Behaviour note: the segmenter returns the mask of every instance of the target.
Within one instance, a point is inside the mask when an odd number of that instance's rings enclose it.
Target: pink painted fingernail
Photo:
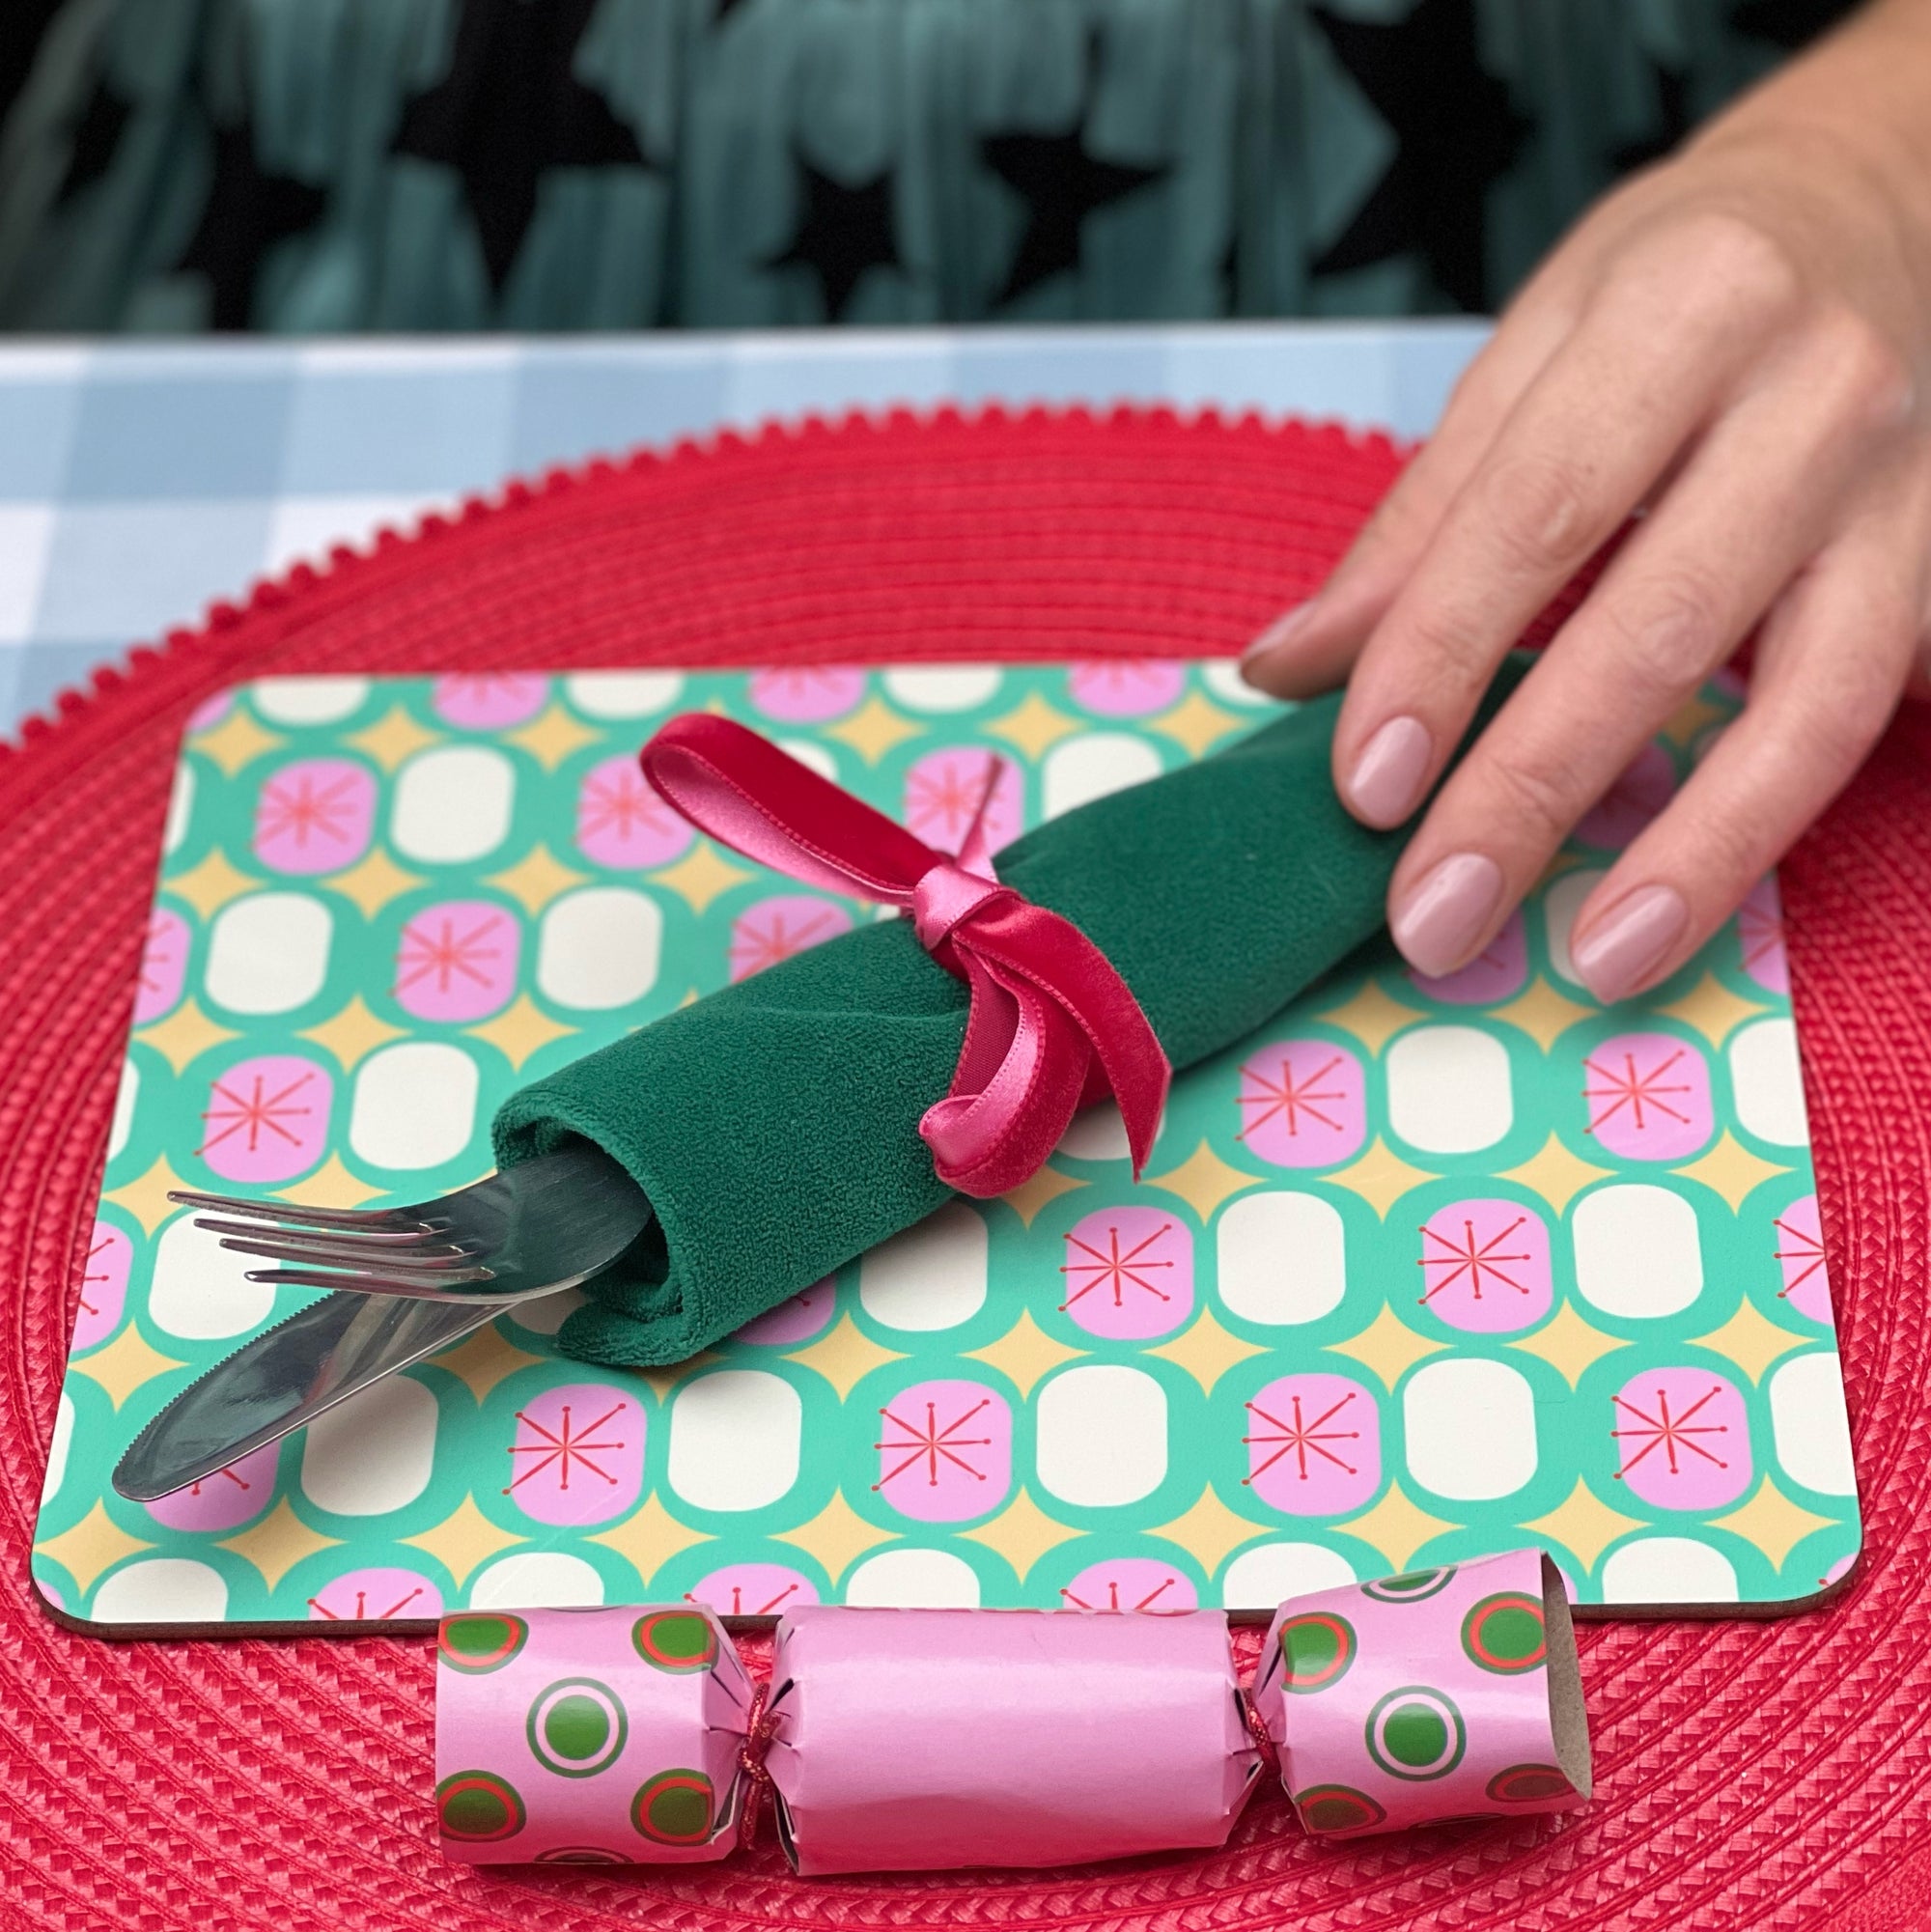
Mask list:
[[[1690,919],[1687,903],[1673,887],[1657,884],[1641,887],[1626,896],[1579,941],[1572,941],[1571,957],[1578,976],[1604,1004],[1614,1004],[1641,988],[1681,937]]]
[[[1291,644],[1306,628],[1312,617],[1318,599],[1311,598],[1291,608],[1269,625],[1244,651],[1241,661],[1244,672],[1249,670],[1277,651]]]
[[[1499,865],[1485,855],[1466,853],[1453,855],[1438,863],[1405,898],[1391,919],[1391,931],[1401,952],[1422,974],[1433,977],[1448,974],[1465,963],[1493,916],[1504,886]]]
[[[1432,740],[1426,728],[1414,717],[1404,716],[1385,721],[1369,739],[1356,761],[1345,787],[1348,800],[1357,814],[1372,825],[1387,828],[1406,819],[1418,802],[1432,755]]]

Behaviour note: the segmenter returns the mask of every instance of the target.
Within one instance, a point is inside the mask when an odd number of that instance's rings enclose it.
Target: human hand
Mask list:
[[[1385,827],[1407,820],[1453,752],[1502,656],[1543,605],[1633,515],[1638,518],[1599,580],[1441,790],[1410,842],[1389,887],[1389,922],[1401,950],[1421,972],[1443,975],[1479,954],[1579,821],[1673,712],[1759,626],[1747,707],[1580,908],[1570,939],[1577,973],[1606,1002],[1660,981],[1700,946],[1855,772],[1924,658],[1931,600],[1931,154],[1883,138],[1877,117],[1852,135],[1814,75],[1790,73],[1667,163],[1601,203],[1542,266],[1458,387],[1442,422],[1319,594],[1276,623],[1248,653],[1246,676],[1276,696],[1302,696],[1349,680],[1333,745],[1336,786],[1357,818]],[[1920,127],[1931,127],[1931,32],[1917,70]]]

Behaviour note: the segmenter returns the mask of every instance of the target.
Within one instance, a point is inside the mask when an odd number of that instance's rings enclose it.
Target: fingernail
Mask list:
[[[1503,885],[1502,872],[1493,859],[1477,854],[1458,854],[1439,862],[1406,897],[1390,921],[1393,937],[1403,955],[1424,975],[1437,978],[1456,969],[1468,959],[1497,907]]]
[[[1604,1004],[1613,1004],[1638,990],[1685,932],[1689,916],[1687,904],[1673,887],[1658,884],[1639,888],[1623,898],[1582,939],[1572,943],[1571,958],[1578,976]]]
[[[1357,759],[1345,786],[1348,800],[1358,815],[1373,825],[1388,827],[1407,818],[1418,801],[1432,755],[1432,740],[1426,728],[1415,718],[1404,716],[1385,721],[1370,738]]]
[[[1318,599],[1310,598],[1279,616],[1250,643],[1243,654],[1241,663],[1244,672],[1289,644],[1305,630],[1312,617]]]

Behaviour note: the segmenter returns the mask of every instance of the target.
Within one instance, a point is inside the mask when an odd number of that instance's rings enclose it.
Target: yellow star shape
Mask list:
[[[1024,1182],[998,1197],[1019,1216],[1024,1225],[1030,1227],[1038,1213],[1053,1199],[1087,1185],[1085,1180],[1066,1175],[1049,1164],[1043,1166]]]
[[[1730,1530],[1760,1550],[1779,1571],[1797,1545],[1818,1529],[1833,1526],[1833,1520],[1813,1513],[1783,1494],[1768,1474],[1749,1501],[1725,1516],[1710,1519],[1711,1526]]]
[[[654,1492],[622,1523],[586,1538],[612,1550],[634,1567],[646,1591],[658,1570],[684,1552],[712,1540],[711,1533],[691,1527],[673,1516]]]
[[[874,764],[897,745],[923,734],[925,727],[901,715],[875,694],[847,718],[819,727],[825,736],[834,738],[857,752],[869,763]]]
[[[1260,1178],[1233,1167],[1216,1153],[1204,1137],[1191,1155],[1180,1164],[1161,1174],[1147,1176],[1144,1184],[1179,1196],[1192,1207],[1204,1225],[1231,1196],[1260,1184]]]
[[[1587,1369],[1604,1357],[1630,1344],[1594,1328],[1566,1302],[1558,1307],[1553,1319],[1532,1335],[1504,1344],[1549,1362],[1575,1388]]]
[[[1220,1377],[1244,1360],[1267,1354],[1269,1350],[1232,1334],[1217,1320],[1210,1306],[1203,1306],[1197,1319],[1175,1339],[1147,1349],[1146,1353],[1173,1362],[1193,1379],[1205,1392],[1211,1393]]]
[[[479,1404],[506,1378],[544,1359],[519,1349],[503,1334],[498,1325],[491,1324],[455,1345],[428,1358],[425,1365],[444,1370],[462,1382]]]
[[[1322,1009],[1316,1016],[1328,1023],[1350,1032],[1373,1053],[1378,1053],[1394,1034],[1426,1016],[1425,1012],[1391,995],[1377,979],[1370,978],[1350,997],[1336,1006]]]
[[[556,898],[571,887],[587,882],[589,875],[566,865],[554,857],[544,843],[538,841],[521,860],[483,881],[487,884],[518,901],[533,917],[539,915]]]
[[[210,850],[196,865],[181,873],[162,878],[159,889],[190,906],[204,921],[227,904],[246,892],[259,888],[263,881],[238,870],[218,848]]]
[[[90,1589],[98,1577],[115,1564],[156,1545],[126,1533],[107,1513],[103,1504],[97,1500],[83,1519],[68,1530],[35,1545],[37,1554],[47,1556],[67,1570],[82,1593]]]
[[[287,743],[287,739],[263,727],[245,707],[238,703],[219,724],[187,740],[192,748],[212,760],[226,773],[232,776],[256,758]]]
[[[580,1030],[556,1021],[538,1007],[527,992],[519,992],[510,1006],[494,1018],[465,1029],[470,1034],[496,1048],[509,1061],[513,1070],[519,1074],[527,1062],[543,1049]]]
[[[1037,691],[1031,691],[1016,709],[984,727],[988,734],[1005,739],[1035,764],[1056,742],[1082,730],[1082,725],[1047,702]]]
[[[330,1019],[301,1031],[299,1036],[321,1046],[333,1056],[344,1072],[351,1071],[360,1060],[378,1048],[406,1036],[406,1029],[393,1025],[372,1012],[358,992]]]
[[[1521,1526],[1524,1529],[1545,1536],[1575,1556],[1584,1573],[1594,1570],[1607,1548],[1629,1531],[1644,1527],[1643,1523],[1602,1500],[1580,1477],[1568,1497],[1558,1507]]]
[[[967,1354],[969,1358],[983,1360],[1013,1383],[1022,1400],[1029,1395],[1034,1386],[1047,1374],[1086,1353],[1060,1342],[1039,1328],[1028,1312],[1022,1309],[1016,1323],[996,1341]]]
[[[223,1026],[208,1016],[190,994],[168,1017],[136,1032],[132,1038],[163,1054],[178,1075],[184,1073],[192,1061],[214,1047],[240,1037],[237,1031]]]
[[[1697,1161],[1672,1170],[1678,1174],[1708,1186],[1723,1197],[1733,1210],[1739,1210],[1749,1193],[1765,1181],[1790,1172],[1789,1168],[1767,1161],[1744,1148],[1726,1128],[1715,1147]]]
[[[981,1544],[1004,1558],[1022,1581],[1043,1554],[1082,1533],[1049,1517],[1033,1502],[1024,1488],[1021,1488],[1004,1510],[983,1526],[960,1531],[961,1535]]]
[[[701,915],[722,894],[754,878],[755,874],[723,858],[708,839],[699,838],[683,859],[652,875],[652,882],[675,891]]]
[[[851,1508],[840,1492],[835,1492],[820,1514],[796,1528],[771,1532],[778,1539],[793,1544],[813,1557],[834,1582],[860,1556],[882,1544],[895,1540],[895,1533],[867,1521]]]
[[[1665,724],[1659,735],[1680,749],[1687,749],[1700,733],[1712,725],[1725,720],[1732,714],[1728,709],[1700,694],[1685,701]]]
[[[1369,1544],[1386,1559],[1393,1574],[1407,1570],[1415,1554],[1437,1535],[1462,1526],[1435,1516],[1413,1502],[1393,1480],[1386,1493],[1373,1507],[1350,1522],[1337,1526],[1340,1531]]]
[[[1609,1178],[1612,1171],[1593,1164],[1573,1154],[1553,1132],[1538,1154],[1512,1169],[1504,1170],[1498,1177],[1536,1192],[1560,1215],[1578,1192],[1599,1180]]]
[[[138,1220],[147,1234],[151,1235],[179,1209],[166,1198],[170,1191],[182,1189],[189,1185],[171,1167],[164,1153],[140,1176],[119,1188],[103,1192],[102,1199],[124,1209]]]
[[[1220,739],[1246,722],[1218,707],[1198,691],[1190,689],[1181,702],[1164,714],[1148,721],[1152,728],[1161,732],[1182,745],[1193,759],[1198,759]]]
[[[429,1530],[398,1540],[424,1551],[446,1568],[459,1588],[481,1564],[507,1548],[529,1539],[495,1525],[477,1507],[472,1495],[465,1493],[458,1507]]]
[[[282,1497],[268,1516],[242,1532],[219,1543],[217,1547],[234,1552],[254,1565],[263,1576],[267,1588],[272,1592],[291,1569],[309,1556],[324,1549],[340,1546],[342,1540],[322,1534],[300,1519],[286,1497]]]
[[[787,1358],[808,1368],[827,1381],[837,1391],[841,1402],[848,1398],[858,1382],[879,1367],[906,1357],[875,1342],[859,1329],[848,1310],[828,1332],[801,1349],[787,1352]]]
[[[398,865],[381,847],[375,847],[355,865],[326,877],[320,882],[352,902],[367,919],[372,919],[396,899],[426,884],[428,880]]]
[[[1378,1136],[1356,1162],[1326,1177],[1331,1184],[1348,1189],[1368,1202],[1384,1221],[1394,1205],[1412,1190],[1439,1177],[1416,1167],[1400,1158]]]
[[[1442,1351],[1447,1345],[1419,1334],[1401,1321],[1390,1308],[1384,1304],[1368,1327],[1353,1337],[1329,1345],[1336,1352],[1345,1354],[1368,1367],[1390,1392],[1408,1370],[1433,1354]]]
[[[1579,1022],[1594,1018],[1600,1009],[1579,1003],[1556,989],[1547,978],[1537,975],[1517,998],[1492,1010],[1492,1016],[1519,1028],[1535,1040],[1545,1052],[1551,1050],[1563,1033]]]
[[[1740,1368],[1753,1381],[1760,1381],[1770,1365],[1790,1351],[1805,1345],[1812,1337],[1795,1333],[1767,1319],[1749,1299],[1744,1299],[1730,1318],[1711,1332],[1692,1338],[1694,1345],[1708,1349]]]
[[[311,1175],[288,1188],[270,1190],[279,1197],[305,1206],[353,1210],[390,1190],[383,1188],[371,1186],[352,1173],[338,1154],[331,1152],[327,1160]]]
[[[427,728],[417,721],[399,702],[380,719],[345,739],[344,742],[367,755],[385,771],[392,772],[415,753],[440,742],[442,735]]]
[[[130,1394],[157,1376],[187,1365],[164,1355],[148,1343],[131,1320],[111,1342],[72,1360],[73,1370],[86,1375],[105,1391],[117,1412]]]
[[[1763,1004],[1741,996],[1721,982],[1713,973],[1706,973],[1694,989],[1671,1004],[1657,1010],[1703,1033],[1713,1044],[1721,1047],[1730,1032],[1746,1020],[1760,1017],[1766,1009]]]
[[[1215,1575],[1238,1547],[1268,1534],[1268,1526],[1242,1515],[1225,1505],[1210,1482],[1190,1508],[1165,1523],[1153,1527],[1148,1533],[1172,1542],[1196,1559],[1209,1576]]]
[[[582,746],[598,742],[602,733],[586,725],[560,703],[553,701],[540,716],[517,730],[503,734],[505,740],[526,751],[547,770],[553,770]]]

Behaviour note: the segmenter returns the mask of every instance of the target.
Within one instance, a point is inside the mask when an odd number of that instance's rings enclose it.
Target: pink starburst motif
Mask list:
[[[119,1328],[124,1311],[132,1257],[132,1245],[127,1235],[108,1221],[96,1217],[84,1261],[70,1351],[77,1355],[101,1344]]]
[[[288,1181],[313,1167],[326,1150],[333,1093],[333,1078],[320,1064],[300,1056],[270,1054],[238,1062],[213,1078],[203,1113],[204,1134],[198,1152],[214,1173],[230,1180],[260,1183]]]
[[[1350,1051],[1320,1039],[1287,1039],[1259,1048],[1241,1067],[1238,1106],[1242,1122],[1237,1137],[1252,1154],[1273,1165],[1301,1168],[1332,1164],[1354,1156],[1365,1137],[1364,1076],[1359,1059]]]
[[[522,932],[518,917],[500,905],[483,901],[451,901],[417,911],[404,926],[399,940],[393,988],[399,1006],[419,1019],[440,1022],[468,1022],[482,1019],[505,1007],[517,990]]]
[[[1541,1217],[1519,1203],[1503,1199],[1469,1199],[1450,1204],[1430,1217],[1420,1229],[1421,1304],[1454,1329],[1474,1332],[1511,1332],[1532,1327],[1550,1311],[1553,1296],[1549,1231]]]
[[[533,1520],[551,1525],[579,1525],[608,1521],[630,1510],[641,1493],[646,1424],[637,1403],[624,1388],[602,1384],[571,1384],[544,1390],[516,1412],[517,1432],[509,1450],[511,1476],[502,1493]]]
[[[1736,930],[1742,967],[1746,974],[1768,992],[1787,995],[1790,986],[1785,926],[1777,882],[1774,873],[1759,881],[1747,895],[1736,915]]]
[[[1364,1386],[1343,1376],[1315,1372],[1286,1376],[1267,1385],[1245,1406],[1249,1472],[1243,1482],[1273,1508],[1295,1516],[1338,1515],[1357,1510],[1373,1497],[1380,1484],[1380,1414],[1375,1399]]]
[[[430,1580],[408,1569],[378,1566],[350,1571],[331,1581],[306,1600],[310,1620],[349,1621],[431,1620],[440,1617],[444,1607],[439,1589]]]
[[[1741,1497],[1750,1484],[1752,1463],[1746,1409],[1737,1387],[1726,1379],[1700,1368],[1668,1368],[1639,1373],[1611,1397],[1614,1420],[1610,1433],[1620,1460],[1615,1475],[1634,1494],[1659,1507],[1703,1511],[1723,1506]]]
[[[924,1522],[955,1522],[986,1514],[1002,1503],[1010,1486],[1012,1419],[1008,1405],[994,1390],[969,1380],[938,1380],[909,1386],[881,1410],[880,1476],[872,1488],[903,1515]]]
[[[543,708],[549,691],[546,677],[514,672],[441,676],[434,681],[431,703],[437,714],[459,729],[490,730],[514,726],[534,717]]]
[[[146,1503],[147,1512],[159,1525],[182,1531],[208,1532],[233,1529],[264,1513],[273,1501],[279,1444],[268,1444],[192,1485]]]
[[[183,987],[190,944],[187,925],[180,915],[166,909],[157,909],[151,918],[145,938],[138,977],[133,1022],[139,1027],[162,1017],[179,1002]]]
[[[376,777],[362,766],[344,759],[320,758],[294,761],[266,777],[257,798],[252,848],[263,864],[284,875],[317,875],[350,866],[366,853],[372,839],[377,801]]]
[[[1167,1563],[1145,1557],[1126,1557],[1091,1564],[1058,1591],[1063,1608],[1105,1612],[1184,1613],[1198,1608],[1197,1594],[1190,1581]]]
[[[1777,1242],[1775,1256],[1780,1267],[1783,1282],[1779,1297],[1807,1318],[1824,1324],[1832,1320],[1832,1305],[1817,1198],[1811,1193],[1795,1200],[1773,1221]]]
[[[907,770],[902,816],[907,826],[930,846],[946,853],[958,853],[986,795],[990,752],[968,747],[953,747],[926,754]],[[1018,767],[1009,759],[1003,759],[983,820],[991,850],[997,851],[1017,836],[1023,825],[1023,787]]]
[[[778,1615],[796,1608],[817,1604],[821,1598],[810,1581],[796,1570],[773,1563],[748,1562],[725,1566],[707,1575],[686,1595],[686,1600],[708,1607],[724,1616]]]
[[[1460,1005],[1487,1005],[1506,1000],[1519,992],[1526,979],[1527,958],[1525,920],[1519,909],[1474,959],[1453,973],[1435,978],[1411,969],[1409,977],[1417,990],[1435,1000]]]
[[[835,1309],[835,1281],[827,1275],[740,1329],[735,1334],[736,1341],[760,1346],[783,1344],[794,1345],[810,1339],[827,1328]]]
[[[1061,1309],[1089,1333],[1115,1339],[1138,1339],[1171,1332],[1188,1323],[1194,1306],[1194,1270],[1191,1232],[1170,1214],[1152,1207],[1127,1207],[1098,1211],[1081,1218],[1067,1233],[1060,1272],[1065,1282]]]
[[[620,755],[598,764],[585,774],[577,797],[575,836],[578,849],[596,864],[613,869],[643,870],[668,864],[687,851],[696,836],[694,828],[650,786],[633,757]]]
[[[1120,658],[1077,662],[1068,668],[1068,686],[1074,701],[1090,714],[1111,717],[1146,715],[1168,709],[1179,699],[1186,686],[1186,665],[1174,660]]]
[[[752,705],[765,715],[785,722],[814,722],[834,718],[855,708],[865,690],[865,672],[854,666],[816,665],[776,668],[758,672],[750,678],[748,691]]]
[[[784,960],[852,930],[852,915],[843,908],[828,900],[802,894],[784,894],[762,900],[733,920],[728,950],[728,976],[734,982],[749,977]]]
[[[1708,1067],[1698,1048],[1671,1035],[1637,1033],[1612,1037],[1583,1056],[1583,1096],[1587,1109],[1586,1131],[1609,1152],[1629,1159],[1670,1162],[1693,1154],[1706,1143],[1714,1128]]]
[[[1580,842],[1602,849],[1622,850],[1668,804],[1675,788],[1675,767],[1668,753],[1655,742],[1644,746],[1575,829]]]

